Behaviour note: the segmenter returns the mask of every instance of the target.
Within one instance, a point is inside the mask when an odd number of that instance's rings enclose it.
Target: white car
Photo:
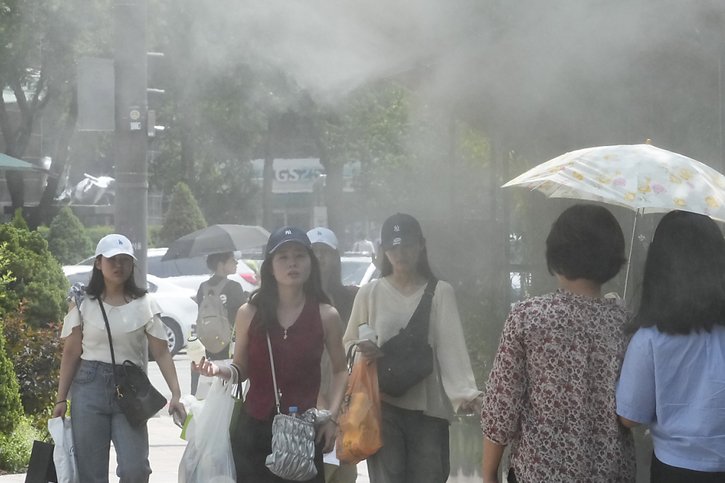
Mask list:
[[[147,248],[147,273],[162,278],[167,279],[182,287],[191,289],[196,293],[200,284],[211,276],[211,272],[206,265],[206,256],[169,260],[161,260],[166,253],[167,248]],[[238,260],[237,273],[227,277],[231,280],[237,281],[245,292],[250,293],[258,288],[259,282],[256,272],[242,260]],[[78,265],[92,266],[96,257],[89,257],[78,263]]]
[[[196,296],[196,291],[179,286],[167,279],[157,277],[153,275],[147,275],[147,288],[159,305],[161,311],[160,315],[166,329],[169,348],[172,356],[179,352],[184,347],[189,337],[194,334],[198,308],[192,297]],[[63,272],[70,283],[81,282],[87,285],[90,278],[92,265],[71,265],[63,267]]]
[[[378,274],[370,256],[345,253],[341,258],[341,276],[343,285],[354,285],[361,286],[370,281],[378,277]]]

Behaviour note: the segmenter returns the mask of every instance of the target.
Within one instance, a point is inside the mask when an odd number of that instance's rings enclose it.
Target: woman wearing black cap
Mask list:
[[[410,215],[397,213],[384,222],[381,233],[383,254],[381,262],[381,278],[361,287],[355,300],[349,322],[343,339],[347,347],[358,342],[362,334],[372,328],[377,334],[379,346],[368,340],[358,343],[358,349],[366,358],[378,357],[384,344],[407,325],[421,300],[429,281],[433,280],[434,289],[428,328],[428,342],[433,349],[434,357],[433,370],[427,377],[397,397],[381,392],[383,427],[383,447],[367,461],[371,483],[444,483],[449,477],[449,425],[456,409],[477,410],[480,406],[481,392],[477,389],[466,347],[453,289],[448,282],[436,281],[428,262],[425,240],[418,221]]]
[[[316,406],[320,385],[320,366],[323,347],[328,351],[332,363],[333,377],[329,409],[333,417],[329,421],[318,428],[316,462],[319,474],[310,481],[324,483],[322,453],[331,451],[335,443],[337,412],[344,393],[346,379],[345,358],[341,341],[342,330],[339,316],[322,290],[318,262],[312,253],[309,239],[304,232],[294,227],[282,227],[270,236],[265,252],[265,259],[261,267],[261,286],[238,311],[235,324],[236,336],[233,363],[238,369],[242,380],[249,380],[249,388],[245,401],[245,414],[238,428],[233,428],[231,436],[238,481],[261,483],[286,481],[275,476],[265,467],[265,459],[271,452],[271,428],[276,409],[274,389],[267,343],[267,334],[271,342],[281,409],[285,413],[289,408],[297,407],[300,414]],[[203,359],[201,364],[192,366],[203,375],[231,378],[231,368]]]

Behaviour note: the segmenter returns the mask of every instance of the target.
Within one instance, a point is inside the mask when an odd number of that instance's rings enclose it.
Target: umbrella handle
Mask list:
[[[628,282],[630,273],[631,263],[631,259],[637,223],[637,219],[640,214],[639,208],[635,213],[634,218],[631,237],[630,242],[629,251],[627,259],[627,265],[625,275],[625,279],[623,293],[623,301],[627,301],[627,296]]]

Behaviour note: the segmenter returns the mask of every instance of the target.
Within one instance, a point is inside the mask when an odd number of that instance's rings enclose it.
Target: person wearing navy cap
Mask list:
[[[345,356],[342,344],[342,331],[340,317],[322,288],[319,264],[312,251],[310,240],[304,231],[288,225],[273,232],[268,241],[260,271],[261,286],[238,311],[235,324],[236,338],[233,361],[242,381],[249,380],[249,387],[245,401],[245,411],[238,426],[230,430],[231,441],[238,481],[252,481],[258,483],[276,483],[284,481],[272,474],[265,465],[265,459],[271,452],[271,433],[272,421],[276,412],[274,388],[267,345],[267,334],[271,343],[282,410],[295,406],[300,413],[317,406],[321,377],[321,359],[324,348],[329,353],[333,372],[328,409],[333,417],[317,428],[316,463],[318,474],[309,482],[324,483],[322,453],[333,450],[337,428],[337,414],[344,394],[346,379]],[[193,368],[204,375],[231,378],[232,368],[203,358],[199,365],[193,364]]]
[[[461,323],[452,286],[447,282],[437,280],[429,265],[425,238],[419,223],[412,215],[397,213],[385,220],[381,230],[382,254],[380,258],[381,278],[364,285],[358,291],[344,337],[346,348],[356,344],[363,356],[369,359],[378,357],[385,348],[384,344],[407,326],[426,292],[431,299],[428,328],[428,341],[435,355],[432,372],[401,395],[390,395],[381,390],[382,428],[383,447],[367,460],[370,483],[445,483],[448,479],[450,470],[449,449],[449,424],[458,409],[473,412],[479,412],[482,393],[477,388],[466,347]],[[381,347],[363,334],[376,334]]]

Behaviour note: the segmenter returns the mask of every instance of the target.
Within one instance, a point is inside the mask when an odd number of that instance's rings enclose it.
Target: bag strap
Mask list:
[[[204,282],[205,286],[202,293],[203,297],[205,297],[211,294],[217,295],[221,295],[221,294],[229,281],[229,278],[225,278],[213,287],[208,281]]]
[[[102,301],[99,296],[98,301],[103,316],[108,337],[110,350],[111,354],[112,364],[112,372],[115,386],[118,397],[123,397],[119,390],[119,386],[116,377],[116,367],[115,356],[112,341],[110,326],[106,312]]]
[[[280,397],[279,390],[277,384],[276,378],[276,374],[273,357],[272,350],[271,342],[268,330],[266,334],[269,355],[270,361],[273,384],[275,397],[275,401],[277,414],[281,414],[280,407]]]
[[[430,316],[430,312],[432,304],[432,300],[438,280],[432,276],[429,280],[424,291],[424,293],[409,322],[406,328],[413,332],[418,331],[422,334],[428,335]]]

